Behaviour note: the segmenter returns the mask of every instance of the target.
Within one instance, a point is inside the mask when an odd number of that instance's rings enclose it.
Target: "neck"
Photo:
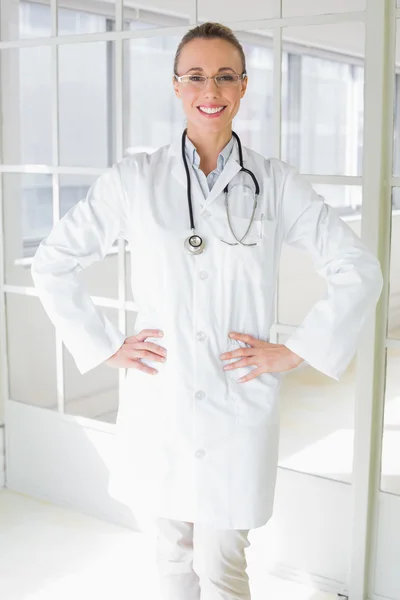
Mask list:
[[[195,146],[200,158],[201,165],[211,166],[215,164],[216,166],[218,156],[221,151],[226,145],[232,137],[232,131],[231,127],[225,129],[221,131],[211,133],[202,131],[193,127],[192,128],[189,123],[187,130],[187,136]]]

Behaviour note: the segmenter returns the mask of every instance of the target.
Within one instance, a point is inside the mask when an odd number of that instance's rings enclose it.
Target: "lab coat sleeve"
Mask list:
[[[78,276],[81,271],[92,263],[103,259],[119,235],[124,235],[126,216],[125,200],[120,175],[119,167],[116,163],[93,183],[86,196],[68,211],[54,226],[51,232],[40,244],[35,254],[31,268],[32,277],[40,299],[48,315],[74,359],[81,374],[93,369],[115,353],[124,343],[125,337],[94,304]]]
[[[303,251],[310,253],[316,270],[327,282],[327,289],[322,299],[316,302],[303,321],[285,343],[287,347],[302,358],[313,367],[334,379],[339,380],[356,352],[360,335],[365,323],[372,315],[381,293],[383,280],[379,261],[367,248],[360,239],[340,217],[338,211],[330,206],[315,192],[310,185],[294,168],[289,167],[283,180],[281,204],[283,230],[282,235],[284,242]]]

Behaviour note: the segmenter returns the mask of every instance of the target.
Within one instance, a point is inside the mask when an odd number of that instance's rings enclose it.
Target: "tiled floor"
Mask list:
[[[0,492],[0,567],[1,597],[5,600],[135,600],[159,600],[159,596],[151,541],[143,534],[119,527],[3,488]],[[293,583],[276,577],[266,576],[263,572],[262,557],[250,546],[247,551],[248,571],[252,585],[252,600],[337,600],[337,595],[324,593],[307,586]]]

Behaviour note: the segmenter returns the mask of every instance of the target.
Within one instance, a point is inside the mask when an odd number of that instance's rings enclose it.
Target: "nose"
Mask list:
[[[211,92],[215,93],[218,89],[218,87],[214,79],[213,78],[209,78],[206,82],[205,86],[203,89],[207,92]]]

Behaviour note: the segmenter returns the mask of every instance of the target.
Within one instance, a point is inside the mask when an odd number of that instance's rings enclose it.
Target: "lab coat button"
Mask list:
[[[211,216],[211,212],[209,210],[205,210],[203,213],[203,216],[207,218]]]
[[[205,394],[204,391],[200,390],[198,391],[197,391],[195,395],[196,399],[200,400],[204,398]]]
[[[208,273],[205,271],[200,271],[199,275],[202,280],[204,280],[208,278]]]
[[[196,458],[200,458],[199,459],[204,457],[206,453],[205,452],[203,449],[200,449],[195,452],[195,454]]]
[[[202,341],[204,341],[205,340],[207,336],[206,335],[203,331],[200,331],[196,333],[197,340]]]

